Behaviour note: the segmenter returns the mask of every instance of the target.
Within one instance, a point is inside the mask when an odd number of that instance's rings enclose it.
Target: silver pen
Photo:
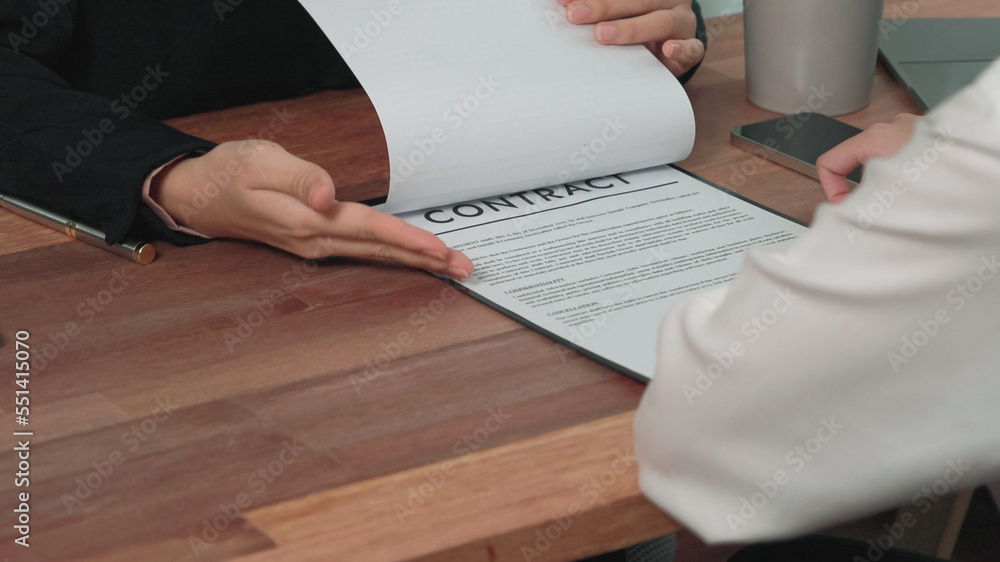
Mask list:
[[[71,237],[89,244],[142,265],[147,265],[155,259],[155,248],[148,243],[128,240],[110,245],[105,243],[105,234],[97,229],[66,218],[32,204],[11,196],[0,193],[0,206],[26,219],[62,232]]]

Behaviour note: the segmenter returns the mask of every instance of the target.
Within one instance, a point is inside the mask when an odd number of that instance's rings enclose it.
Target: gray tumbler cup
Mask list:
[[[878,25],[883,9],[883,0],[744,0],[744,20],[747,94],[751,102],[765,109],[784,114],[800,113],[810,111],[833,116],[858,111],[869,104],[878,47]]]

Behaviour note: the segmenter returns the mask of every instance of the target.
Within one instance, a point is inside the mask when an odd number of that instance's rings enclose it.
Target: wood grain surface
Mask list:
[[[680,527],[643,498],[637,489],[630,420],[644,387],[538,335],[425,274],[398,267],[335,259],[316,264],[255,244],[226,240],[184,249],[156,242],[159,258],[143,268],[0,210],[0,363],[7,371],[0,398],[4,430],[14,431],[13,341],[16,330],[28,330],[37,361],[31,381],[31,550],[14,546],[13,478],[1,478],[0,556],[16,560],[367,560],[524,560],[524,547],[536,549],[543,560],[575,559],[674,531]],[[344,200],[361,200],[386,194],[389,165],[378,118],[363,91],[331,92],[177,119],[171,125],[215,141],[272,137],[293,153],[329,169]],[[730,128],[775,116],[745,99],[742,19],[729,16],[710,21],[711,43],[706,61],[688,87],[697,118],[697,143],[683,168],[806,222],[824,198],[817,182],[729,146]],[[917,108],[880,66],[870,107],[841,119],[862,128]],[[915,17],[1000,16],[995,1],[889,1],[886,11],[916,5]],[[11,476],[18,460],[11,446],[1,448],[0,465]],[[276,131],[275,111],[292,117]]]

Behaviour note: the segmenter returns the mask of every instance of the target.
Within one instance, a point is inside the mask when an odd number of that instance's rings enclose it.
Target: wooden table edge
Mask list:
[[[633,454],[633,412],[625,412],[520,441],[333,489],[247,512],[244,518],[275,542],[277,547],[236,558],[241,561],[361,559],[370,560],[484,560],[565,559],[596,554],[678,531],[680,526],[643,497],[639,489],[637,463]],[[503,476],[517,473],[528,461],[541,469],[524,480],[513,482]],[[502,504],[488,513],[482,513],[481,505]]]

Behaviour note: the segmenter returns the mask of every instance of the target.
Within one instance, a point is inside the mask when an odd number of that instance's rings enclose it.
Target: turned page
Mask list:
[[[571,25],[556,0],[438,0],[419,2],[404,0],[302,0],[303,4],[355,73],[377,110],[385,134],[390,160],[390,187],[386,212],[403,212],[655,166],[684,159],[693,146],[695,131],[692,109],[682,86],[643,46],[600,46],[593,37],[593,27]]]

